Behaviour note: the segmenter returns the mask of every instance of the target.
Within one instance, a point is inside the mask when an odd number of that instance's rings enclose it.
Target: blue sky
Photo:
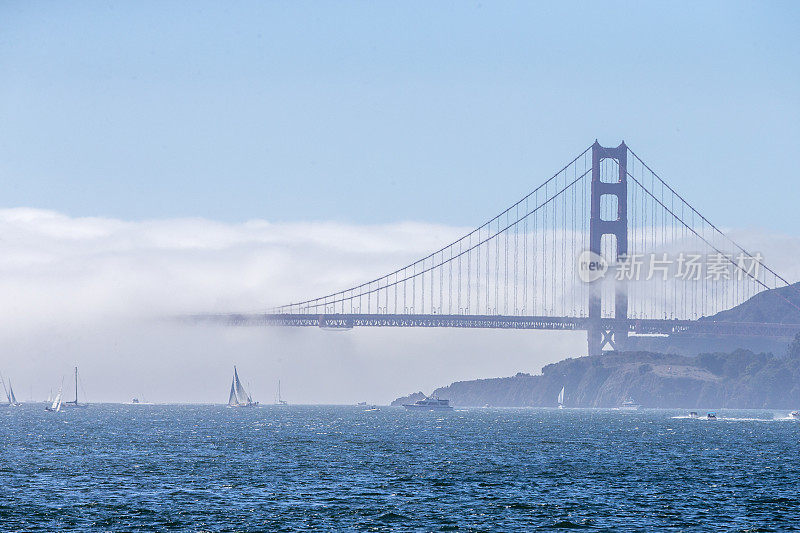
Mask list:
[[[800,3],[700,3],[326,2],[2,2],[0,10],[0,208],[25,206],[56,210],[72,216],[106,216],[130,219],[200,217],[232,222],[258,218],[277,222],[327,220],[367,224],[412,220],[466,226],[478,224],[537,185],[597,138],[607,146],[624,140],[714,222],[725,227],[760,228],[797,235],[800,219],[796,157],[800,139]]]

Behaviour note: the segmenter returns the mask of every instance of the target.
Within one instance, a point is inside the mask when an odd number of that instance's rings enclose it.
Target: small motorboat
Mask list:
[[[138,397],[134,397],[127,405],[152,405],[154,404],[150,403],[143,399],[139,399]]]
[[[717,419],[717,416],[715,412],[708,412],[707,417],[707,419]]]
[[[790,415],[793,419],[800,420],[800,411],[793,411]]]

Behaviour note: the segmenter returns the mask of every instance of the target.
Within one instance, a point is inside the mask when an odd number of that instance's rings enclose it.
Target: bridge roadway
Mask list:
[[[237,326],[318,327],[328,329],[350,329],[356,327],[435,327],[555,330],[575,331],[588,330],[592,319],[585,317],[512,316],[496,315],[401,314],[337,314],[281,313],[277,314],[202,314],[189,317],[192,321]],[[746,336],[791,339],[800,331],[800,324],[722,322],[705,319],[697,320],[643,319],[625,319],[601,318],[599,326],[607,331],[625,329],[634,334],[674,334],[704,336]]]

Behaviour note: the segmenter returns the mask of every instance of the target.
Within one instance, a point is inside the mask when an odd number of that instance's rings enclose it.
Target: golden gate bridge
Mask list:
[[[427,327],[586,330],[589,354],[599,354],[605,349],[624,349],[630,335],[665,334],[790,338],[800,331],[800,324],[719,320],[715,315],[745,302],[762,291],[792,286],[788,281],[767,265],[761,255],[744,249],[700,213],[623,142],[618,147],[604,147],[595,141],[555,174],[511,206],[467,234],[420,259],[384,275],[346,289],[252,314],[233,313],[198,315],[194,319],[236,325],[339,328],[368,327]],[[800,312],[795,303],[779,291],[780,297]]]

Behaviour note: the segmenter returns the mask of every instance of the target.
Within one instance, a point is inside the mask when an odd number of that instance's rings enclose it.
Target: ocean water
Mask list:
[[[229,409],[219,406],[97,405],[55,414],[45,412],[41,403],[0,409],[0,530],[7,531],[551,531],[788,531],[800,528],[800,422],[785,419],[787,412],[719,411],[720,421],[682,419],[682,411],[648,410],[632,412],[592,410],[473,409],[443,413],[412,413],[394,407],[368,413],[358,407],[300,406]]]

